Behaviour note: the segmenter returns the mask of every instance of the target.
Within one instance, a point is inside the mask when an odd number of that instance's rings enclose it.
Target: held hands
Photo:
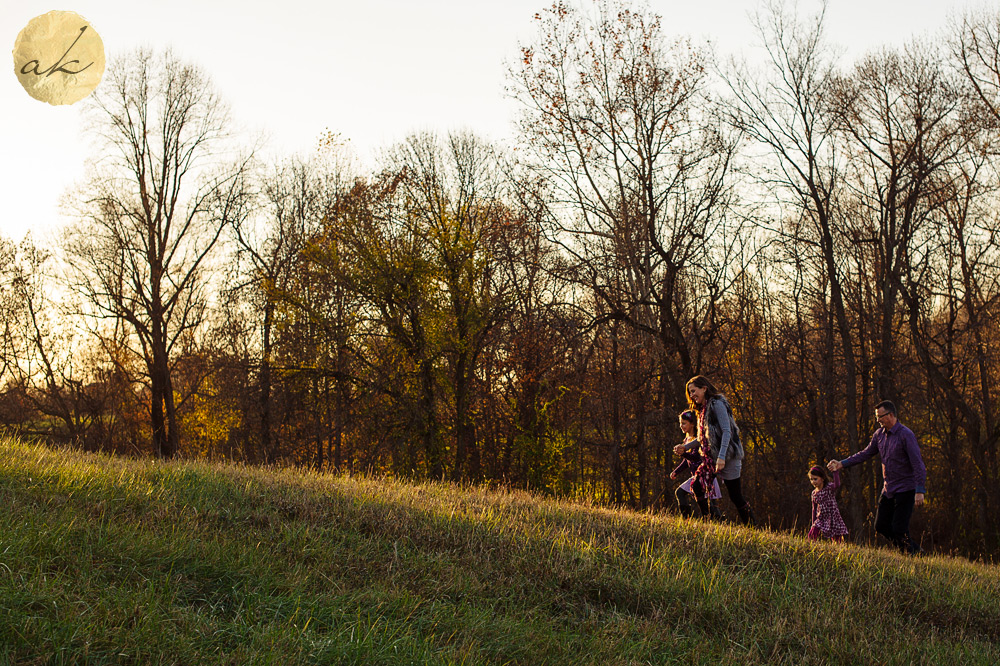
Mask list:
[[[843,465],[838,461],[832,460],[828,462],[827,467],[830,471],[838,471],[843,469]],[[924,502],[924,493],[916,493],[914,497],[914,506],[921,506]]]
[[[688,446],[684,443],[675,445],[673,449],[675,454],[680,455],[684,453]]]
[[[677,476],[675,472],[671,472],[670,475],[670,479],[672,480],[676,480],[676,476]]]

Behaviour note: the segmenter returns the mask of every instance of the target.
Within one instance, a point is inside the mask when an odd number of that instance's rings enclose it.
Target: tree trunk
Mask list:
[[[442,479],[444,475],[444,463],[438,442],[436,426],[434,384],[431,363],[424,360],[421,364],[421,384],[422,388],[421,403],[421,408],[423,420],[422,434],[428,471],[431,479]]]
[[[272,351],[271,334],[274,306],[273,302],[268,296],[265,305],[262,333],[263,337],[261,363],[259,378],[259,401],[261,413],[260,430],[260,438],[262,458],[265,464],[270,464],[274,460],[272,447],[271,424],[271,396],[272,388],[271,365]]]

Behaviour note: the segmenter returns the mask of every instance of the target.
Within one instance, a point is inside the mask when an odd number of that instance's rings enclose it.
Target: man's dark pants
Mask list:
[[[883,494],[880,499],[875,521],[875,530],[884,536],[903,552],[915,553],[919,551],[919,547],[913,542],[909,535],[909,524],[914,508],[915,491],[896,492],[892,497]]]

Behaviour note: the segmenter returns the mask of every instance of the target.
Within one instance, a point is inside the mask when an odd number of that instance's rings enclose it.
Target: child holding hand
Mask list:
[[[673,481],[686,472],[690,477],[674,491],[682,516],[687,517],[692,516],[691,496],[694,495],[703,516],[710,516],[716,520],[722,520],[722,515],[716,501],[722,498],[718,481],[714,479],[706,499],[704,485],[697,475],[697,471],[703,460],[696,435],[697,417],[693,411],[688,410],[679,415],[680,428],[685,435],[685,441],[674,449],[681,457],[681,461],[669,476]],[[712,501],[710,508],[708,500]]]
[[[811,494],[812,505],[810,529],[808,535],[811,540],[817,540],[823,537],[842,542],[848,533],[846,526],[842,519],[836,499],[836,491],[840,484],[839,471],[834,471],[832,481],[826,468],[817,465],[810,468],[808,475],[810,482],[814,488]]]

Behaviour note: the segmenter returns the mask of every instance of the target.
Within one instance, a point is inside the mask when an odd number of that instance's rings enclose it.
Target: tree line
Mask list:
[[[846,66],[824,35],[824,13],[800,18],[792,6],[765,4],[755,15],[764,58],[724,60],[689,40],[668,36],[653,12],[611,0],[581,7],[558,2],[535,15],[536,35],[508,66],[508,94],[521,103],[516,142],[502,147],[467,132],[417,133],[385,150],[376,168],[360,168],[337,133],[325,134],[312,154],[265,161],[245,148],[205,71],[167,54],[139,50],[114,61],[88,105],[88,133],[102,141],[85,182],[65,196],[70,221],[55,247],[0,238],[0,422],[11,431],[130,455],[182,456],[510,486],[640,509],[669,510],[671,457],[687,378],[703,373],[728,393],[748,451],[744,477],[760,519],[778,528],[803,527],[808,517],[808,466],[860,450],[872,435],[874,403],[891,398],[919,439],[928,469],[928,502],[913,523],[925,547],[992,559],[1000,552],[997,383],[1000,367],[997,158],[1000,147],[1000,13],[982,11],[955,18],[943,38],[871,51]],[[842,494],[848,525],[860,542],[873,538],[865,515],[882,485],[879,468],[849,469]]]

